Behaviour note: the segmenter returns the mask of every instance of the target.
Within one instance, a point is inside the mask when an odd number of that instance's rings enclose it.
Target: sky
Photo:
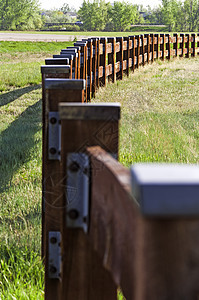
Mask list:
[[[77,9],[80,7],[83,1],[84,0],[72,0],[74,1],[68,0],[56,0],[58,1],[50,0],[38,0],[42,9],[48,9],[59,8],[65,3],[69,4],[70,7],[74,7]],[[161,4],[161,0],[147,0],[149,1],[141,0],[128,0],[127,2],[134,4],[141,4],[145,6],[150,5],[152,8]],[[105,2],[114,2],[114,0],[108,0]]]

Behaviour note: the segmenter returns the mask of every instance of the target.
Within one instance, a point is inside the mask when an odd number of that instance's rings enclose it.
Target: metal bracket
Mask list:
[[[48,156],[49,160],[60,160],[61,158],[60,152],[61,150],[61,126],[58,112],[51,112],[53,111],[49,112],[49,116],[48,120],[49,124],[48,141]]]
[[[49,255],[48,272],[49,278],[54,279],[60,279],[61,269],[61,245],[60,247],[61,239],[61,233],[57,231],[52,231],[50,232],[49,233]]]
[[[84,153],[69,153],[67,156],[67,179],[66,196],[67,218],[66,216],[67,224],[67,228],[83,228],[84,232],[88,232],[88,222],[89,200],[89,175],[90,169],[89,164],[89,160],[88,156]]]

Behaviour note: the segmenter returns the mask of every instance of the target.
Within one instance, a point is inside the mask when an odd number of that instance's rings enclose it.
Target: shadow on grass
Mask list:
[[[40,89],[41,87],[41,85],[32,85],[34,86],[30,86],[18,89],[2,94],[0,94],[0,107],[8,104],[14,101],[18,98],[25,94],[30,92],[34,90]]]
[[[33,105],[28,107],[8,128],[1,133],[0,138],[0,192],[6,191],[4,190],[9,187],[13,176],[20,167],[28,161],[30,160],[33,153],[33,149],[39,141],[35,140],[34,136],[41,128],[41,100]]]

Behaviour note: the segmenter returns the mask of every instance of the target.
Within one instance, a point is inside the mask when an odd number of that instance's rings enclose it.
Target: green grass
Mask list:
[[[198,95],[199,91],[199,73],[198,71],[199,59],[179,59],[169,62],[159,62],[141,68],[124,80],[116,83],[108,85],[106,89],[101,88],[98,93],[95,101],[99,102],[120,102],[122,105],[122,113],[120,133],[120,158],[121,162],[128,166],[133,163],[146,161],[149,162],[168,162],[191,163],[198,163],[199,133],[198,121],[199,113],[198,111],[199,101]]]
[[[0,55],[0,116],[0,197],[1,201],[0,212],[0,300],[15,299],[29,299],[34,300],[43,299],[44,291],[44,271],[40,257],[41,231],[41,103],[41,87],[40,66],[46,57],[60,50],[62,45],[58,50],[56,44],[52,51],[27,49],[23,52],[17,51],[25,46],[18,44],[14,52],[8,43],[4,45],[6,53]],[[120,102],[122,106],[122,113],[120,131],[120,161],[127,166],[133,163],[143,161],[198,163],[199,145],[198,111],[199,101],[199,58],[193,59],[179,59],[169,62],[158,62],[137,70],[127,78],[114,84],[110,84],[106,88],[100,88],[93,102]],[[123,296],[119,291],[117,299],[122,300]],[[33,43],[35,49],[39,44]]]
[[[14,42],[6,41],[0,41],[0,54],[6,54],[4,53],[15,54],[20,52],[24,53],[28,53],[27,52],[31,54],[36,53],[34,54],[45,53],[51,53],[54,51],[59,53],[62,48],[66,48],[68,46],[72,46],[74,42],[32,42],[26,41],[22,42],[12,41]]]

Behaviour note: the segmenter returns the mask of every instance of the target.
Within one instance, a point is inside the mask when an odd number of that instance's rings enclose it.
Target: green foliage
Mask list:
[[[83,23],[83,26],[85,30],[94,31],[99,31],[104,30],[105,27],[107,22],[107,5],[104,0],[95,0],[92,2],[89,0],[84,0],[82,5],[79,11],[78,10],[78,15],[80,19]]]
[[[139,15],[136,6],[125,2],[115,1],[114,2],[113,8],[109,9],[109,21],[111,18],[111,21],[113,25],[113,30],[116,31],[125,31],[131,24],[135,24],[137,19],[139,18]]]
[[[6,29],[19,30],[36,29],[41,28],[42,24],[42,21],[40,15],[39,16],[38,5],[37,0],[20,0],[16,1],[12,0],[1,0],[0,3],[0,29]]]
[[[197,31],[199,28],[199,13],[198,15],[199,7],[199,1],[197,0],[187,0],[183,1],[179,0],[162,0],[162,5],[163,5],[161,10],[162,18],[162,22],[169,27],[169,31]]]

